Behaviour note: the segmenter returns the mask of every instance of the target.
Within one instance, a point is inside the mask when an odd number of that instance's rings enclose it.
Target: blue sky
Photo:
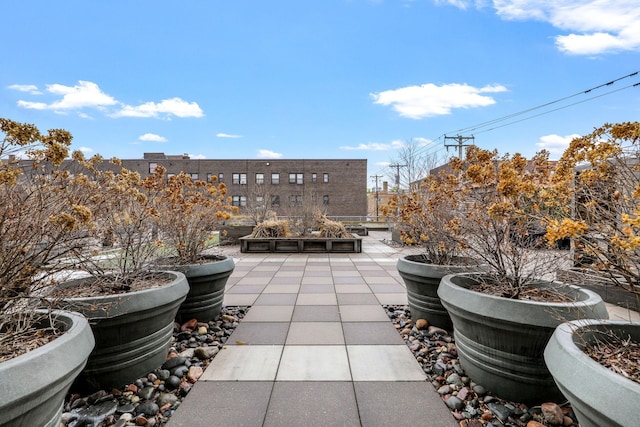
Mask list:
[[[187,153],[194,158],[367,158],[370,176],[384,174],[383,180],[394,181],[388,165],[398,160],[398,149],[409,142],[417,144],[420,155],[447,156],[444,136],[474,136],[476,146],[529,156],[546,147],[556,158],[570,139],[605,123],[640,120],[640,80],[640,56],[640,3],[636,0],[291,0],[77,1],[23,0],[3,3],[3,23],[0,29],[0,117],[36,124],[40,129],[65,128],[74,135],[73,148],[109,157],[140,158],[144,152]]]

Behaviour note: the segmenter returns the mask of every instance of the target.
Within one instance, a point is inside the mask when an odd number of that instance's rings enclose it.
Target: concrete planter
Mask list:
[[[214,319],[221,311],[226,283],[235,268],[235,264],[232,258],[224,256],[208,256],[204,258],[209,261],[201,264],[195,264],[164,266],[158,267],[162,269],[179,271],[186,276],[190,289],[176,316],[177,322],[183,322],[195,318],[202,322],[207,322]]]
[[[442,303],[452,317],[454,336],[461,366],[470,378],[503,399],[533,404],[542,402],[562,400],[562,396],[544,362],[543,353],[546,345],[555,329],[562,321],[589,318],[607,319],[608,315],[605,304],[599,296],[591,291],[554,282],[540,282],[537,286],[565,294],[576,301],[571,303],[543,302],[511,299],[488,295],[472,290],[477,283],[467,274],[455,274],[443,277],[438,290]]]
[[[96,345],[88,360],[86,367],[79,377],[76,386],[81,389],[89,390],[118,388],[161,366],[165,360],[172,336],[175,317],[190,288],[183,273],[172,271],[153,273],[162,274],[171,279],[170,283],[140,291],[104,296],[65,299],[66,303],[74,307],[88,318],[96,340]],[[95,279],[88,278],[66,282],[60,286],[80,286],[84,281]]]
[[[54,314],[57,324],[65,333],[51,342],[16,358],[0,363],[0,426],[34,426],[59,427],[65,396],[77,375],[81,372],[94,346],[93,334],[86,318],[77,313],[57,311]]]
[[[349,238],[296,237],[270,238],[257,238],[246,236],[240,239],[241,253],[358,253],[362,252],[362,238],[359,236],[353,236]]]
[[[476,271],[481,268],[478,264],[470,261],[470,265],[445,265],[431,264],[419,261],[423,257],[420,255],[409,255],[398,259],[396,267],[406,286],[408,300],[413,320],[426,319],[430,324],[452,331],[452,325],[451,318],[441,302],[437,293],[440,281],[445,275],[449,274]]]
[[[580,320],[561,324],[554,332],[544,352],[544,358],[557,385],[570,402],[581,427],[626,427],[638,424],[637,407],[640,397],[640,385],[610,370],[593,360],[582,351],[585,345],[591,343],[598,337],[602,339],[600,332],[612,331],[618,336],[624,338],[631,337],[636,341],[640,341],[640,323],[633,323],[622,321],[610,321]]]

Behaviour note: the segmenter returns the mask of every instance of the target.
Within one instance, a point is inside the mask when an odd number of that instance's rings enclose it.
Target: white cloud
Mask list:
[[[216,137],[221,138],[242,138],[242,135],[229,134],[223,133],[218,133],[217,132]]]
[[[593,55],[612,52],[640,50],[640,25],[636,24],[640,21],[640,8],[637,0],[491,0],[434,0],[434,4],[454,6],[464,10],[472,6],[481,8],[492,4],[498,15],[507,20],[535,20],[545,22],[566,33],[555,37],[555,44],[559,50],[569,54],[582,55]]]
[[[259,149],[258,151],[257,158],[264,159],[275,159],[282,158],[283,154],[282,153],[278,153],[270,150],[264,149]]]
[[[173,116],[181,118],[190,117],[203,117],[204,113],[196,102],[187,102],[178,97],[163,100],[158,103],[154,102],[148,102],[135,106],[127,105],[119,101],[102,91],[96,83],[80,80],[76,86],[67,86],[60,84],[47,85],[47,92],[62,98],[50,103],[19,100],[16,105],[23,108],[41,110],[52,110],[59,113],[90,108],[94,108],[112,117],[140,117],[169,118]],[[35,85],[12,85],[8,88],[34,94],[39,94]],[[87,118],[92,118],[84,112],[79,112],[80,117]],[[113,108],[118,108],[114,113]]]
[[[469,108],[482,107],[494,104],[495,100],[491,97],[482,94],[489,93],[495,93],[507,91],[506,87],[499,85],[489,85],[479,88],[464,84],[455,83],[438,86],[430,83],[417,86],[411,86],[370,94],[376,104],[390,106],[402,116],[414,119],[450,114],[452,109],[459,108]]]
[[[160,103],[148,102],[137,106],[123,105],[121,109],[111,116],[116,117],[157,117],[161,116],[168,119],[172,115],[180,118],[191,117],[199,118],[204,116],[203,112],[196,102],[190,103],[177,97],[163,100]]]
[[[42,92],[38,90],[37,86],[33,85],[25,85],[16,84],[8,86],[9,89],[18,90],[16,91],[26,92],[33,95],[38,95],[42,94]]]
[[[59,112],[63,112],[71,110],[78,110],[84,108],[96,108],[100,109],[109,106],[115,105],[117,102],[114,98],[101,91],[96,83],[84,81],[79,81],[77,86],[66,86],[58,84],[47,85],[47,92],[57,95],[62,95],[62,98],[49,104],[41,102],[33,102],[18,100],[18,106],[29,109],[46,110],[53,110]]]
[[[363,143],[359,144],[356,146],[340,146],[339,148],[343,150],[360,150],[381,151],[385,151],[397,149],[404,147],[404,142],[399,140],[395,140],[390,143],[384,143],[370,142],[365,144]]]
[[[167,138],[161,136],[156,134],[150,133],[145,133],[147,134],[142,135],[138,138],[140,141],[159,142],[167,142]]]
[[[189,158],[192,159],[206,159],[206,156],[202,154],[188,154]]]
[[[569,54],[584,55],[592,55],[609,52],[640,50],[640,8],[637,0],[556,0],[552,1],[542,0],[494,0],[493,4],[499,16],[509,20],[536,20],[547,22],[568,34],[556,36],[555,41],[558,49]]]
[[[548,151],[552,155],[561,155],[569,145],[571,141],[575,138],[579,137],[581,135],[575,134],[565,136],[561,136],[556,134],[553,134],[540,137],[540,141],[535,144],[540,149],[544,149]]]
[[[90,147],[86,147],[82,146],[84,147],[80,147],[78,150],[84,153],[89,153],[93,152],[93,149],[89,148]]]

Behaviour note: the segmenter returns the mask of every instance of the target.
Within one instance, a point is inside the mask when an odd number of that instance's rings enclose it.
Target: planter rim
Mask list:
[[[559,316],[563,316],[567,320],[574,320],[580,315],[584,318],[595,318],[607,319],[608,315],[605,304],[600,296],[596,293],[587,289],[550,280],[541,280],[537,283],[548,285],[565,287],[576,292],[581,298],[576,301],[566,302],[550,302],[513,299],[491,295],[465,288],[455,283],[453,279],[462,276],[470,276],[474,273],[458,273],[444,276],[438,289],[438,294],[446,309],[451,311],[451,305],[462,308],[479,316],[495,318],[500,320],[521,323],[528,323],[555,328],[559,322],[554,315],[540,316],[541,310],[550,310]],[[514,308],[518,310],[520,318],[514,320],[513,313]]]
[[[151,288],[128,292],[123,292],[111,295],[101,295],[85,297],[62,298],[66,301],[89,301],[98,300],[117,301],[121,300],[123,296],[130,295],[139,295],[151,292],[159,287],[149,287]],[[176,276],[173,280],[164,286],[169,286],[174,282],[181,279],[184,274],[178,271],[168,270],[154,270],[149,273],[162,273],[171,274]],[[59,283],[67,287],[75,286],[75,284],[88,280],[94,280],[93,275]]]
[[[589,357],[574,341],[574,332],[594,326],[603,326],[622,327],[629,326],[640,330],[640,323],[622,320],[596,319],[581,319],[562,323],[556,329],[552,337],[552,341],[559,343],[566,354],[573,358],[575,363],[577,363],[592,375],[596,375],[602,378],[607,378],[617,382],[622,382],[618,385],[633,393],[640,394],[640,384],[612,371]],[[552,367],[549,367],[550,371],[555,375]],[[545,358],[547,353],[545,350]]]
[[[182,264],[177,264],[155,265],[154,267],[160,270],[167,271],[176,271],[185,274],[188,279],[193,275],[218,274],[227,271],[232,271],[235,267],[235,263],[232,257],[224,255],[207,255],[203,257],[204,262],[200,263]]]
[[[200,255],[203,262],[199,263],[190,263],[182,264],[170,262],[162,262],[168,260],[175,258],[176,257],[167,257],[159,259],[160,262],[156,264],[153,264],[153,268],[157,268],[164,271],[168,270],[172,270],[172,268],[176,268],[176,271],[180,271],[179,268],[195,267],[207,264],[213,263],[217,264],[228,263],[235,265],[232,256],[222,255]]]
[[[309,240],[348,240],[353,239],[362,240],[363,237],[358,235],[353,235],[350,237],[331,237],[309,236],[300,236],[278,237],[252,237],[251,235],[247,235],[239,238],[241,240],[298,240],[302,239]]]
[[[479,263],[473,264],[453,264],[449,265],[428,263],[407,259],[407,257],[420,256],[418,253],[414,255],[406,255],[399,258],[396,263],[396,268],[401,275],[405,274],[429,277],[434,278],[440,278],[449,274],[453,274],[466,272],[481,271],[483,264]]]
[[[85,364],[90,353],[93,349],[95,344],[94,337],[86,317],[77,312],[62,310],[53,310],[52,312],[57,320],[67,324],[67,328],[62,335],[50,342],[24,354],[0,363],[0,375],[3,379],[1,387],[3,391],[0,395],[0,406],[5,403],[5,399],[16,399],[25,394],[26,389],[24,386],[25,380],[17,366],[28,364],[34,367],[41,365],[49,368],[39,370],[37,375],[31,376],[27,382],[29,390],[40,389],[46,393],[52,391],[51,384],[61,380],[68,375],[69,371],[63,371],[57,366],[52,365],[52,361],[57,354],[66,366],[71,366],[75,369]],[[36,310],[41,313],[46,313],[46,310]],[[70,347],[73,341],[73,350],[70,352]]]
[[[579,293],[584,292],[587,296],[587,298],[575,301],[567,302],[553,302],[537,301],[522,299],[515,299],[486,294],[481,292],[475,291],[459,285],[451,280],[453,277],[460,276],[470,276],[478,273],[470,272],[464,272],[462,273],[454,273],[444,276],[443,281],[445,279],[455,287],[462,292],[474,295],[480,294],[489,299],[521,303],[536,306],[542,305],[547,306],[562,306],[579,304],[588,302],[592,300],[601,300],[601,298],[594,292],[575,285],[567,284],[558,281],[541,279],[531,283],[531,285],[548,285],[571,289]]]
[[[70,303],[78,303],[78,307],[73,308],[91,319],[102,317],[112,317],[117,316],[129,310],[129,302],[135,295],[136,304],[139,310],[152,309],[158,305],[158,300],[162,298],[170,300],[176,297],[181,297],[185,298],[189,290],[188,282],[184,273],[178,271],[168,270],[157,270],[149,273],[161,273],[174,276],[173,280],[163,285],[137,291],[106,295],[86,297],[64,298],[61,300]],[[85,278],[75,279],[61,284],[69,287],[84,280],[90,280],[94,278],[86,276]],[[167,295],[157,293],[156,291],[163,288],[170,290]]]
[[[576,345],[573,332],[577,329],[593,326],[610,326],[616,328],[630,327],[640,329],[640,323],[631,322],[622,320],[603,320],[586,319],[562,323],[557,327],[544,351],[544,358],[547,366],[555,381],[563,391],[578,413],[579,422],[589,425],[610,425],[621,426],[634,425],[637,420],[637,415],[634,411],[637,407],[637,398],[640,394],[640,384],[612,371],[592,359]],[[620,398],[607,400],[605,406],[601,396],[615,396]]]
[[[87,318],[80,313],[74,311],[62,310],[52,310],[55,319],[66,317],[72,321],[68,328],[60,336],[46,344],[17,357],[5,361],[0,363],[0,370],[9,369],[27,359],[34,359],[42,356],[43,354],[53,350],[58,351],[64,351],[65,349],[60,347],[65,347],[72,338],[72,335],[78,333],[84,328],[89,326]],[[93,335],[90,333],[90,341],[94,343]],[[36,310],[41,313],[46,313],[46,310]],[[68,352],[72,355],[77,353],[77,349],[73,352]],[[64,320],[58,320],[62,322]]]
[[[454,267],[461,266],[480,266],[484,264],[476,259],[471,257],[459,256],[452,257],[455,259],[463,260],[467,260],[470,262],[463,264],[440,264],[427,262],[415,261],[408,258],[416,257],[420,257],[425,255],[421,253],[411,254],[404,255],[397,260],[402,260],[409,263],[415,263],[424,265],[443,266],[449,266]]]

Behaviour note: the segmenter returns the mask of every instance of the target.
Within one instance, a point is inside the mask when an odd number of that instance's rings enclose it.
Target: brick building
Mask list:
[[[163,166],[169,175],[185,172],[195,179],[208,180],[215,176],[226,185],[233,204],[240,207],[240,213],[253,203],[264,203],[279,215],[288,215],[295,211],[295,207],[317,205],[330,216],[367,216],[367,159],[302,159],[292,160],[274,159],[256,160],[192,159],[187,155],[166,155],[162,153],[145,153],[143,159],[123,159],[122,164],[125,168],[139,172],[143,176],[149,175],[158,165]]]

